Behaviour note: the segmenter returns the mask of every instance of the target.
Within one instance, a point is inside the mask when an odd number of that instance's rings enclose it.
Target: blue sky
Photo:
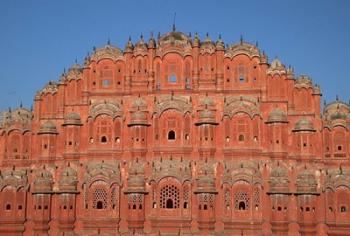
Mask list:
[[[33,1],[4,0],[0,1],[0,92],[0,111],[12,107],[18,107],[21,101],[26,108],[32,105],[35,92],[40,89],[50,80],[57,80],[65,67],[69,68],[75,61],[82,62],[87,52],[92,50],[93,46],[99,47],[105,44],[109,37],[112,44],[123,48],[130,35],[135,43],[142,32],[147,40],[151,31],[164,33],[171,30],[174,13],[176,11],[176,25],[178,30],[187,33],[198,32],[202,39],[207,32],[214,41],[221,34],[225,43],[231,44],[239,41],[240,35],[244,35],[244,40],[252,43],[259,42],[260,48],[266,52],[270,61],[277,56],[286,66],[290,65],[294,67],[296,75],[305,74],[310,76],[314,82],[321,85],[324,99],[328,102],[335,99],[337,93],[343,101],[349,102],[350,78],[349,71],[350,41],[350,0],[317,0],[272,1],[268,0],[214,1],[151,0],[145,1],[110,1],[104,0],[96,1],[62,0],[58,1],[38,0]]]

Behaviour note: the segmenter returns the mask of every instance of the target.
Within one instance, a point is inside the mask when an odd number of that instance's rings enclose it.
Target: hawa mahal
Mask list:
[[[232,45],[225,45],[221,38],[213,42],[208,35],[203,39],[179,32],[175,30],[146,40],[142,36],[134,45],[130,39],[122,50],[108,43],[100,48],[94,48],[92,53],[85,58],[83,65],[75,64],[61,75],[58,81],[51,81],[35,94],[33,109],[17,108],[2,112],[0,123],[0,235],[250,235],[347,235],[350,230],[350,105],[337,99],[321,108],[321,90],[308,76],[295,76],[291,67],[287,68],[277,58],[270,62],[265,54],[258,47],[242,40]]]

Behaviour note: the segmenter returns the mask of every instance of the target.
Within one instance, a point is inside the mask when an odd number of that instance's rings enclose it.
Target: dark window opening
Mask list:
[[[142,204],[140,204],[139,207],[140,211],[142,208]]]
[[[166,204],[166,208],[169,209],[173,209],[174,208],[173,201],[172,199],[167,199]]]
[[[66,204],[65,206],[64,204],[63,209],[66,210],[67,208]]]
[[[70,147],[72,145],[72,141],[69,141],[68,144]]]
[[[48,209],[48,205],[45,205],[44,208],[46,211]]]
[[[136,209],[136,205],[134,203],[132,209]]]
[[[48,145],[46,144],[44,144],[44,149],[47,149]]]
[[[38,209],[41,210],[42,208],[41,204],[40,206],[39,204]]]
[[[279,140],[276,140],[276,143],[279,144]]]
[[[340,212],[343,212],[341,213],[347,212],[347,210],[346,206],[342,206],[341,205]]]
[[[241,201],[240,203],[239,201],[239,210],[246,210],[246,206],[245,202]]]
[[[306,211],[309,212],[310,211],[310,207],[306,207]]]
[[[282,211],[282,207],[280,205],[277,209],[278,211]]]
[[[305,143],[303,143],[303,147],[306,147],[308,145]]]
[[[168,140],[175,140],[175,131],[172,130],[168,132]]]
[[[244,142],[244,135],[241,134],[241,136],[240,134],[238,140],[242,142],[243,140]]]
[[[225,80],[228,82],[230,82],[230,79]]]
[[[337,146],[338,151],[341,151],[342,150],[342,146]]]
[[[74,209],[73,208],[73,205],[70,205],[70,210]]]
[[[86,204],[85,207],[85,209],[88,209],[88,204]]]
[[[11,204],[6,204],[6,208],[5,209],[7,210],[11,210]]]
[[[18,210],[22,210],[22,205],[18,205]]]
[[[188,207],[188,202],[184,202],[184,209],[187,209]]]
[[[207,205],[205,204],[204,203],[203,210],[207,210]]]
[[[101,143],[107,143],[107,137],[106,136],[102,136],[101,139]]]
[[[96,205],[96,209],[103,209],[103,202],[102,201],[98,201]]]

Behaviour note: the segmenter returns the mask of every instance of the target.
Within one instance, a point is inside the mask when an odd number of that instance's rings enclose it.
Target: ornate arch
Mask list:
[[[102,114],[108,115],[109,116],[113,118],[113,119],[117,117],[122,117],[123,112],[121,103],[116,102],[102,101],[98,101],[100,102],[97,102],[90,107],[89,118],[96,119],[96,117]]]
[[[170,95],[172,96],[166,96],[160,99],[160,101],[156,103],[154,114],[156,114],[160,117],[164,111],[171,109],[174,109],[182,113],[182,114],[191,113],[192,113],[192,105],[188,100],[188,99],[184,97],[176,96]]]
[[[224,109],[223,113],[223,117],[227,116],[231,119],[234,115],[239,113],[243,113],[247,114],[252,120],[255,116],[259,116],[261,118],[259,106],[258,101],[254,98],[246,96],[230,96],[225,99]]]

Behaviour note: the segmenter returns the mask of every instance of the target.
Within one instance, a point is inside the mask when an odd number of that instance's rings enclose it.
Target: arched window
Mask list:
[[[96,209],[106,209],[107,207],[107,202],[108,204],[107,197],[107,190],[105,188],[101,187],[97,188],[96,188],[93,193],[93,208]]]
[[[168,209],[172,209],[173,207],[173,200],[171,199],[167,199],[166,204],[166,208]]]
[[[169,82],[172,83],[176,83],[177,81],[176,75],[173,74],[169,76]]]
[[[247,192],[245,191],[240,190],[235,193],[235,209],[238,210],[248,210],[249,206],[249,200],[250,200]]]
[[[344,213],[348,211],[347,210],[346,206],[341,206],[340,211],[340,212]]]
[[[106,136],[102,136],[101,139],[101,143],[107,143],[107,137]]]
[[[168,132],[168,140],[175,140],[176,134],[175,136],[175,131],[171,130]]]
[[[239,210],[246,210],[246,205],[244,201],[240,201],[239,204]]]
[[[11,211],[11,204],[8,203],[8,205],[7,203],[5,209],[9,211],[10,209]]]
[[[241,142],[245,141],[244,140],[244,135],[242,134],[240,134],[238,140]]]
[[[163,187],[160,192],[160,207],[165,209],[176,209],[180,207],[180,192],[178,188],[176,186],[172,185],[167,185]]]

